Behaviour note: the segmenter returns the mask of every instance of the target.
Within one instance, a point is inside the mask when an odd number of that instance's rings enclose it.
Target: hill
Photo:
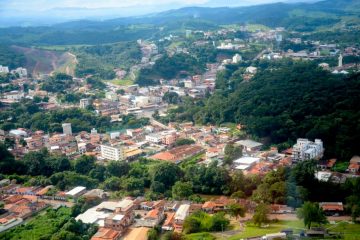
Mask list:
[[[306,32],[311,31],[337,28],[341,28],[348,25],[360,24],[360,0],[328,0],[314,3],[279,3],[242,7],[229,8],[229,7],[212,8],[200,7],[190,7],[137,17],[120,18],[103,21],[95,21],[83,20],[57,24],[50,27],[37,27],[25,28],[17,27],[0,29],[0,43],[34,45],[55,45],[78,44],[95,44],[112,43],[122,41],[132,41],[140,38],[145,39],[160,35],[164,35],[172,31],[180,29],[216,29],[219,25],[253,23],[262,24],[271,27],[276,27],[281,26],[293,30]]]
[[[53,51],[40,49],[36,48],[31,48],[16,46],[11,46],[11,49],[15,51],[15,52],[24,56],[26,60],[23,66],[26,67],[31,74],[36,75],[40,73],[50,74],[54,71],[63,72],[74,76],[74,70],[77,62],[76,57],[72,54],[68,52]]]
[[[262,70],[249,82],[243,82],[236,73],[236,69],[227,71],[217,77],[217,92],[205,101],[186,103],[170,114],[171,120],[192,121],[202,124],[212,123],[219,124],[230,122],[244,124],[249,134],[262,138],[265,142],[278,143],[287,143],[281,146],[289,146],[299,137],[313,138],[322,138],[325,144],[327,157],[336,157],[342,160],[347,160],[354,155],[360,154],[358,146],[360,139],[359,119],[360,115],[360,74],[347,77],[332,74],[318,68],[315,63],[307,62],[293,62],[286,60],[277,63],[262,62],[257,66]]]

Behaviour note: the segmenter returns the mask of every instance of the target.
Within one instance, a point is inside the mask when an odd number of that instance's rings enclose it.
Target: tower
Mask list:
[[[343,65],[343,58],[342,54],[340,54],[338,60],[338,67],[342,67]]]

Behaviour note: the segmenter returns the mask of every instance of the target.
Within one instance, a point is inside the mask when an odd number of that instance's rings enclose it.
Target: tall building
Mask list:
[[[241,55],[237,54],[236,53],[233,57],[232,61],[235,65],[236,64],[242,61],[242,59]]]
[[[119,145],[119,146],[101,145],[101,157],[102,157],[109,160],[120,161],[125,160],[125,156],[124,152],[123,147]]]
[[[63,134],[68,135],[72,135],[72,130],[71,123],[63,123],[62,126],[63,130]]]
[[[80,108],[84,109],[87,108],[90,104],[90,100],[88,99],[80,99]]]
[[[338,59],[338,67],[342,67],[343,65],[343,57],[341,53]]]
[[[293,146],[292,155],[292,161],[295,163],[300,161],[311,160],[313,159],[318,160],[323,157],[324,147],[323,149],[323,144],[322,140],[318,139],[315,139],[315,143],[307,139],[299,138],[298,140],[297,138],[297,143]]]
[[[9,73],[9,68],[6,66],[4,66],[0,65],[0,73]]]

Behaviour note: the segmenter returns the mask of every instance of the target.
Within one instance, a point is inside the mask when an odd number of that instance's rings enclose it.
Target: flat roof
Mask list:
[[[263,145],[264,144],[251,140],[247,139],[249,140],[241,140],[236,142],[236,144],[238,144],[246,147],[249,148],[259,147]]]
[[[79,186],[77,187],[76,187],[71,190],[67,192],[66,191],[66,195],[68,195],[73,196],[87,189],[85,188],[87,187]]]
[[[246,170],[251,166],[247,165],[238,165],[240,166],[236,166],[235,169],[240,170]]]
[[[178,209],[175,214],[175,219],[184,220],[187,216],[189,212],[190,206],[189,204],[182,204]]]
[[[122,220],[124,217],[125,216],[121,214],[117,214],[111,219],[118,221]]]
[[[236,160],[234,160],[234,163],[238,165],[250,165],[252,164],[260,161],[260,158],[250,157],[242,157]]]

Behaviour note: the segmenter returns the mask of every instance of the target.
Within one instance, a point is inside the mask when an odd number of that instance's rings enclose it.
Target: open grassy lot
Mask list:
[[[190,234],[186,236],[186,240],[215,240],[216,238],[214,236],[209,233],[205,232],[206,233],[198,233]]]

